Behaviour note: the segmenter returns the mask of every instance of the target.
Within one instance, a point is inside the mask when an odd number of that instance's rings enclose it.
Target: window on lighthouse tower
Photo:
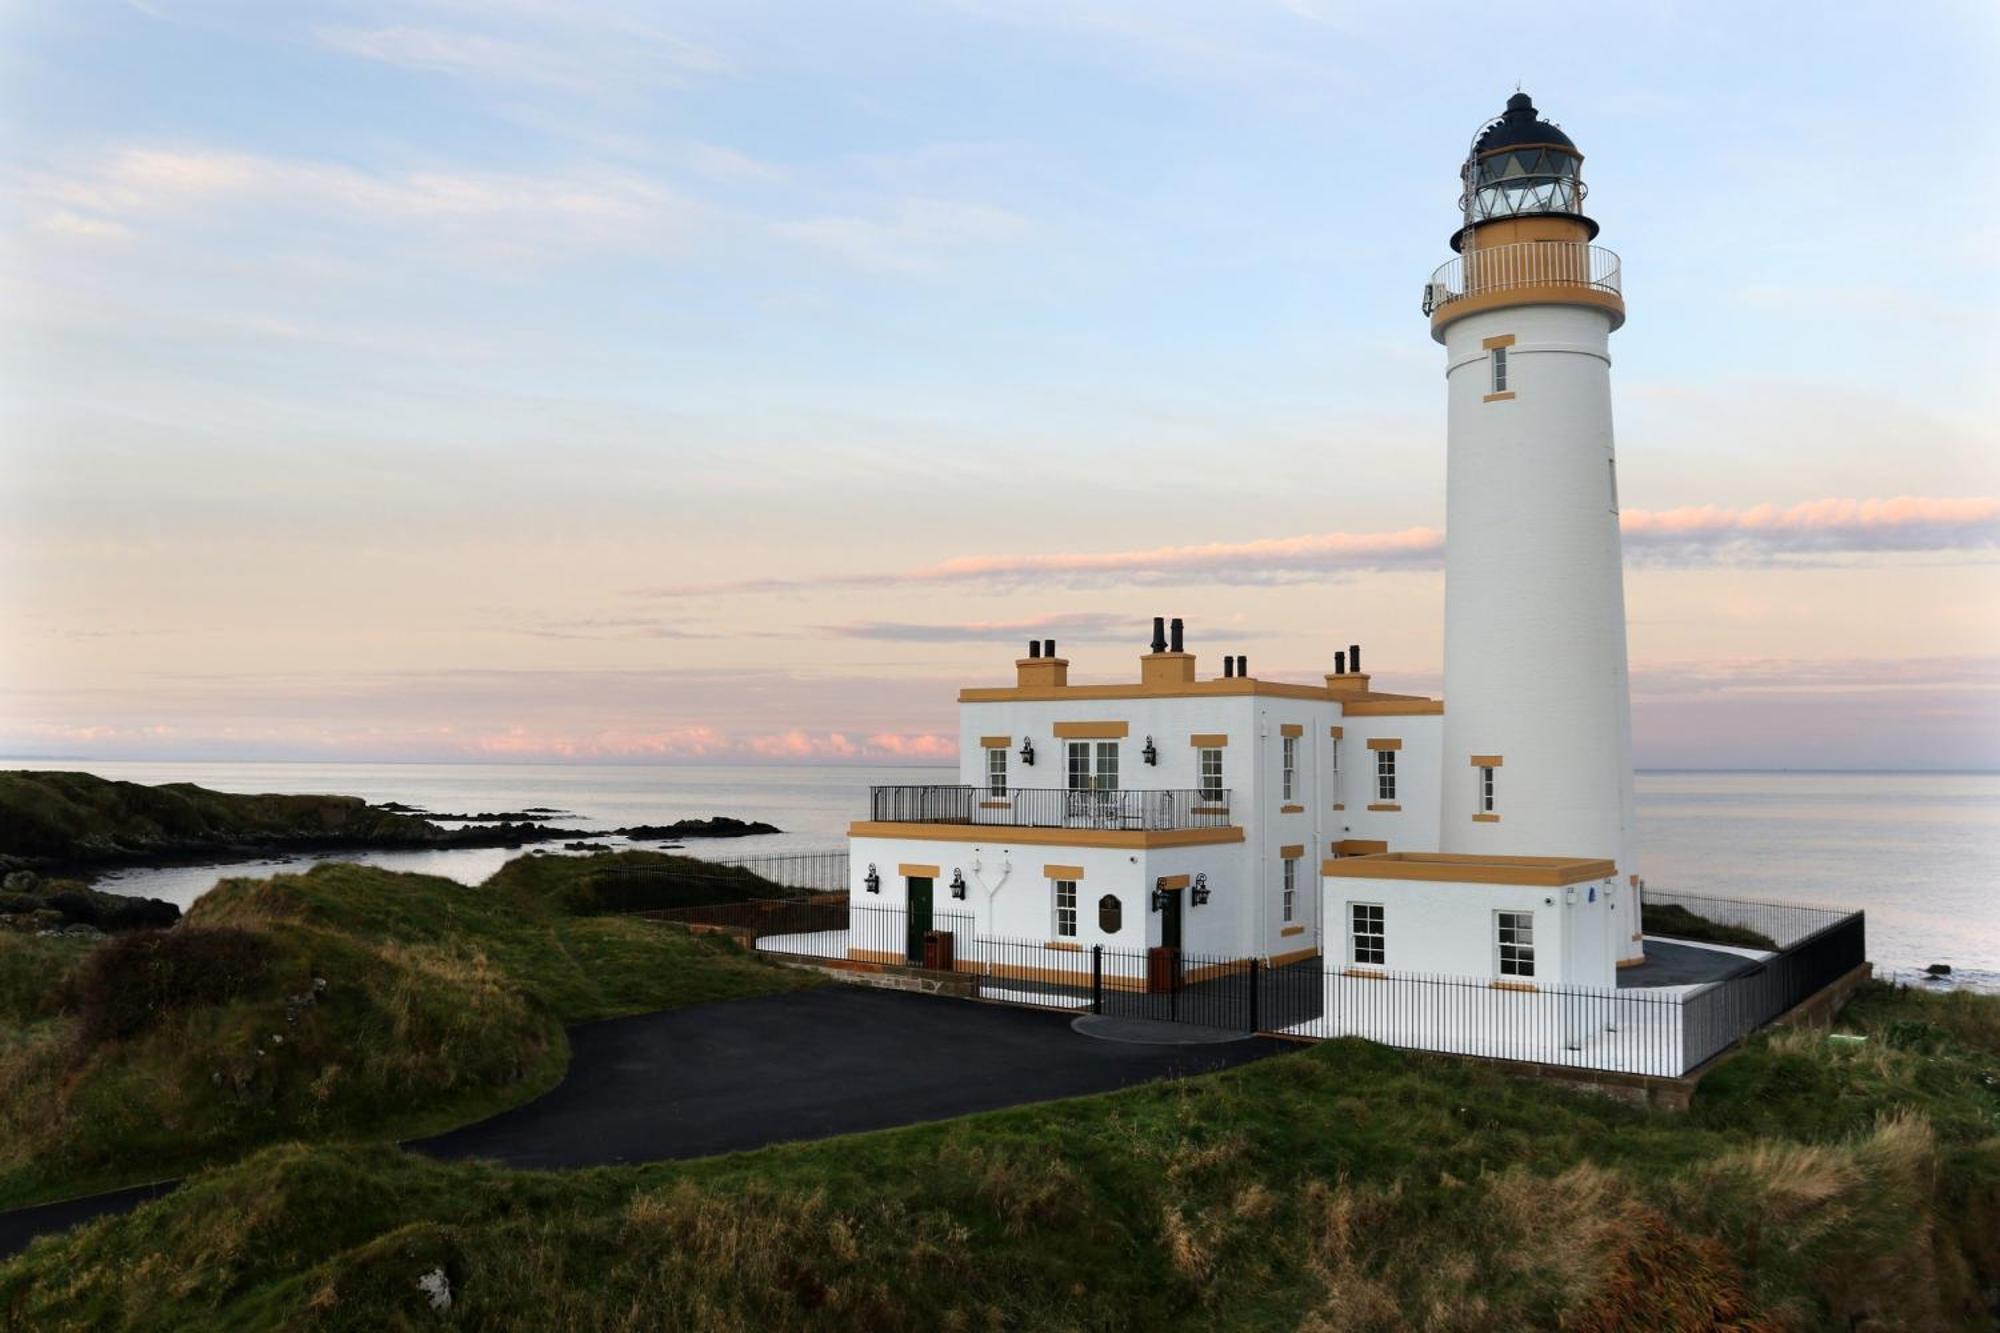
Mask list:
[[[1491,371],[1491,392],[1498,393],[1508,391],[1508,348],[1504,346],[1497,346],[1490,349]]]

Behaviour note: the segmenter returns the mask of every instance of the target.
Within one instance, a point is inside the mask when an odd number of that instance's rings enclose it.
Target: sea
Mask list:
[[[1638,869],[1652,886],[1689,893],[1866,910],[1869,952],[1880,972],[1915,981],[1929,963],[1950,965],[1953,984],[2000,991],[2000,773],[1643,772],[1637,776]],[[438,813],[504,812],[552,806],[546,822],[587,832],[720,814],[765,821],[783,830],[780,834],[686,845],[688,853],[713,857],[838,849],[850,821],[863,815],[869,785],[950,781],[952,770],[935,767],[679,766],[0,760],[3,768],[77,769],[137,783],[191,782],[224,792],[334,793],[402,803]],[[333,858],[477,883],[522,850],[466,849],[267,858],[237,865],[133,867],[98,880],[106,890],[190,904],[225,874],[270,874]]]

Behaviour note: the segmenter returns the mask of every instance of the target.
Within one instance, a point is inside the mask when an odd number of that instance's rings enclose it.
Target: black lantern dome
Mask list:
[[[1586,191],[1580,175],[1582,155],[1566,132],[1541,117],[1528,94],[1519,91],[1508,99],[1504,114],[1484,125],[1474,138],[1461,174],[1463,227],[1451,240],[1453,250],[1461,250],[1466,232],[1486,222],[1534,215],[1572,218],[1585,226],[1588,238],[1595,238],[1599,226],[1580,211]]]

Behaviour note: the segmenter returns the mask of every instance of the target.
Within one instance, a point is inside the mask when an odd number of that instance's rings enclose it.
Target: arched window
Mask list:
[[[1120,899],[1115,895],[1106,894],[1101,898],[1098,906],[1100,931],[1105,934],[1115,934],[1120,930],[1122,923],[1122,907]]]

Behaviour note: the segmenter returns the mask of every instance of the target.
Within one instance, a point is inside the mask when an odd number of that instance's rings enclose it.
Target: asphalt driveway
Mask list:
[[[572,1060],[562,1084],[541,1098],[476,1124],[404,1146],[440,1159],[489,1158],[517,1168],[556,1169],[695,1157],[940,1119],[1009,1106],[1108,1091],[1153,1080],[1205,1073],[1295,1047],[1270,1038],[1188,1045],[1108,1041],[1072,1032],[1072,1015],[841,985],[604,1021],[571,1028]],[[0,1214],[0,1258],[18,1251],[33,1238],[104,1214],[125,1212],[176,1186],[164,1183]]]
[[[572,1065],[563,1083],[546,1096],[477,1124],[405,1146],[439,1158],[488,1157],[521,1168],[565,1168],[699,1156],[958,1116],[1007,1106],[1107,1091],[1152,1080],[1212,1071],[1292,1047],[1269,1038],[1200,1045],[1127,1044],[1083,1036],[1071,1030],[1072,1015],[837,985],[823,988],[599,1022],[571,1029]]]

